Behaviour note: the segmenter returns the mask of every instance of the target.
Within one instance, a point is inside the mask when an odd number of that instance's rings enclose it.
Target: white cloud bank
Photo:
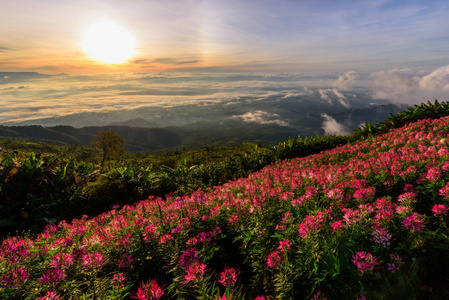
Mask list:
[[[286,122],[280,119],[276,119],[274,118],[279,117],[279,115],[266,112],[264,111],[258,110],[253,112],[249,112],[239,116],[235,116],[233,117],[238,117],[243,119],[243,121],[248,123],[267,124],[273,124],[286,127],[291,126]]]
[[[332,99],[331,99],[327,93],[333,93],[338,99],[339,104],[346,108],[350,108],[350,104],[348,102],[346,98],[338,89],[334,88],[335,89],[326,89],[328,90],[319,89],[318,91],[320,95],[320,98],[327,102],[331,105],[333,105]]]
[[[348,129],[343,125],[339,123],[333,118],[326,114],[321,114],[322,118],[324,118],[324,120],[321,127],[322,127],[325,132],[325,135],[349,135],[350,133]]]
[[[416,104],[437,99],[443,101],[449,101],[449,65],[434,70],[430,72],[422,71],[417,71],[410,69],[393,69],[393,70],[377,72],[370,75],[370,78],[373,79],[372,87],[373,93],[373,98],[378,99],[388,99],[397,102],[408,104]]]
[[[341,90],[347,90],[351,89],[354,85],[356,81],[356,80],[360,78],[360,75],[354,71],[350,71],[340,76],[339,77],[333,84],[336,87]]]

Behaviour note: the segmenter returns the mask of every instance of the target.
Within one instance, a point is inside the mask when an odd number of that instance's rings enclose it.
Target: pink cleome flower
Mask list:
[[[37,299],[42,300],[55,300],[60,299],[60,295],[56,292],[47,291],[46,295],[44,297],[40,297]]]
[[[278,252],[276,251],[272,251],[269,255],[267,259],[267,266],[271,268],[275,268],[279,265],[282,260],[282,259]]]
[[[398,202],[402,203],[404,205],[410,204],[414,202],[416,198],[416,193],[412,192],[407,192],[402,194],[398,196]]]
[[[149,280],[148,283],[141,282],[140,287],[139,286],[138,290],[132,298],[140,300],[150,300],[159,299],[164,295],[164,291],[163,290],[158,284],[156,280]]]
[[[329,199],[336,200],[342,200],[344,197],[343,191],[340,189],[338,187],[327,192],[326,195]]]
[[[172,238],[174,237],[169,234],[165,234],[161,236],[160,240],[160,244],[164,244],[168,242],[168,241],[174,239]]]
[[[187,275],[185,275],[185,283],[188,283],[192,281],[200,281],[202,280],[205,273],[206,264],[198,264],[189,266],[187,271]]]
[[[195,249],[188,249],[182,253],[179,259],[179,263],[182,267],[187,268],[193,264],[198,264],[199,262],[199,255],[196,251]]]
[[[333,234],[337,232],[338,231],[343,227],[343,222],[342,220],[338,220],[336,221],[331,224],[332,230],[332,232]]]
[[[288,240],[283,240],[279,242],[279,245],[277,249],[282,253],[286,252],[286,251],[290,250],[291,246],[290,241]]]
[[[62,270],[58,268],[50,268],[39,278],[39,282],[42,284],[57,284],[66,276]]]
[[[412,212],[414,213],[410,216],[405,217],[401,222],[402,226],[410,230],[421,231],[424,224],[424,220],[423,220],[422,216],[415,212]]]
[[[236,283],[237,279],[238,272],[233,268],[225,267],[224,271],[221,274],[220,272],[220,276],[219,283],[226,287],[226,286],[230,286]]]
[[[119,272],[121,273],[118,273],[114,274],[111,281],[111,285],[115,287],[122,287],[124,284],[126,280],[124,273]]]
[[[375,193],[375,187],[369,187],[367,188],[363,188],[359,189],[354,192],[353,196],[356,200],[360,202],[368,200],[374,197]]]
[[[442,174],[441,170],[437,167],[433,167],[428,170],[426,175],[426,179],[430,181],[439,181],[437,180],[441,179]]]
[[[89,269],[94,269],[101,268],[104,264],[103,256],[99,253],[97,252],[95,253],[87,254],[83,255],[83,264],[84,268]]]
[[[17,268],[7,273],[2,275],[0,278],[0,282],[3,283],[6,287],[15,286],[25,282],[25,280],[29,278],[30,274],[23,268]]]
[[[447,198],[449,197],[449,181],[443,188],[439,189],[439,195],[444,197]]]
[[[311,300],[327,300],[327,299],[321,291],[319,290],[313,297]]]
[[[435,204],[432,209],[432,211],[434,214],[435,215],[447,215],[449,210],[446,205],[442,204]]]
[[[313,215],[307,215],[303,221],[299,226],[298,232],[301,237],[307,237],[308,233],[312,231],[316,231],[321,227],[321,223],[325,222],[326,220],[326,216],[323,212],[319,211],[317,214]]]
[[[364,273],[373,271],[375,267],[379,264],[376,257],[374,257],[371,253],[367,252],[357,252],[352,256],[353,260],[352,261],[357,267],[362,274],[363,275]]]
[[[152,224],[150,225],[145,227],[144,229],[143,236],[143,240],[146,242],[150,242],[148,241],[154,240],[157,232],[155,227],[154,224]]]

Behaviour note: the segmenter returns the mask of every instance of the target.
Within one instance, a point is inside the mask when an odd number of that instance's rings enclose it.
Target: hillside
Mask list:
[[[1,287],[0,297],[15,299],[59,296],[69,299],[126,299],[130,295],[143,299],[410,299],[448,299],[449,280],[445,276],[449,263],[448,203],[449,199],[449,116],[438,119],[425,119],[377,136],[368,135],[360,141],[304,157],[280,161],[242,178],[182,197],[151,198],[103,213],[91,219],[85,218],[48,226],[37,238],[15,237],[4,240],[0,252]]]
[[[124,137],[125,141],[125,150],[130,151],[167,149],[180,145],[181,138],[178,134],[168,130],[157,128],[143,128],[137,127],[115,126],[91,127],[76,128],[69,126],[64,126],[44,127],[35,125],[33,126],[0,126],[0,137],[7,138],[23,139],[29,141],[41,141],[49,143],[64,144],[74,144],[89,145],[91,141],[96,135],[97,132],[106,131],[114,131],[119,135]]]
[[[325,119],[323,115],[337,120],[348,132],[366,122],[377,123],[390,115],[405,109],[405,107],[391,104],[370,105],[368,99],[360,100],[360,103],[354,100],[351,108],[339,107],[328,104],[324,105],[318,100],[312,97],[308,99],[289,98],[278,101],[271,99],[264,101],[243,101],[239,106],[218,104],[212,106],[190,105],[168,108],[149,108],[115,115],[103,113],[77,114],[52,119],[47,122],[43,119],[29,120],[14,126],[0,126],[0,139],[19,139],[32,142],[43,142],[55,144],[73,144],[88,145],[98,131],[114,131],[124,138],[126,151],[146,151],[184,149],[196,149],[206,146],[236,146],[246,143],[255,143],[263,145],[276,144],[288,138],[300,136],[305,137],[325,134],[324,125]],[[97,124],[107,124],[107,126],[97,126]],[[69,124],[73,126],[60,126]]]

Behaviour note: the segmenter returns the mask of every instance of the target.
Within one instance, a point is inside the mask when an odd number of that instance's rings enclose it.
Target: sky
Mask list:
[[[66,73],[73,74],[128,72],[253,72],[318,74],[353,71],[359,73],[387,72],[391,70],[411,69],[415,72],[431,72],[449,64],[449,0],[412,0],[408,1],[368,0],[315,0],[311,1],[291,0],[151,0],[38,0],[0,0],[0,72],[21,72],[30,71],[52,74]],[[83,46],[88,30],[92,25],[102,21],[111,22],[126,30],[135,42],[133,55],[123,63],[109,64],[93,59]]]
[[[320,101],[336,103],[347,109],[352,109],[347,98],[351,91],[362,87],[368,89],[373,100],[411,105],[434,100],[449,101],[449,0],[443,0],[163,0],[0,0],[0,124],[17,124],[45,118],[75,115],[82,112],[130,110],[142,107],[160,107],[217,101],[232,101],[246,97],[260,98],[276,96],[280,100],[312,93]],[[254,111],[247,118],[266,119],[268,112]],[[38,72],[38,76],[24,74],[19,72]]]

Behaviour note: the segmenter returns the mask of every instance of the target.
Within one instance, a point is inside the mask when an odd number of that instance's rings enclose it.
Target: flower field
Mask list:
[[[447,299],[449,294],[449,227],[449,117],[419,121],[381,135],[302,158],[287,160],[269,166],[249,176],[204,191],[200,190],[188,196],[149,199],[103,213],[92,219],[86,218],[50,225],[35,238],[13,237],[3,240],[0,250],[0,299],[289,299]]]

